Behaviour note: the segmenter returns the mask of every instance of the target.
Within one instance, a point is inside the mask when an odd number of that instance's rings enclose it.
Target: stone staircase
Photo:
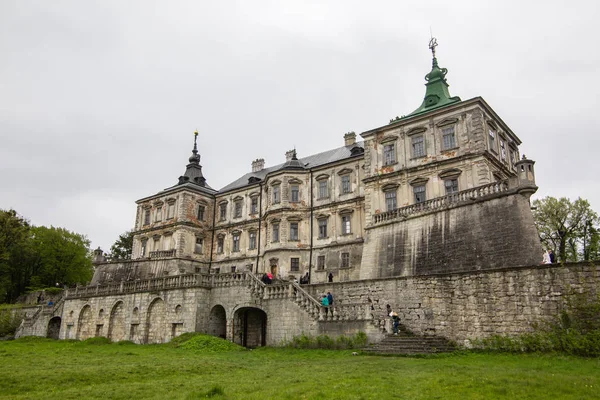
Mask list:
[[[45,305],[40,305],[36,311],[30,316],[24,317],[16,331],[15,336],[17,338],[24,336],[36,335],[36,332],[41,330],[36,328],[36,325],[42,324],[44,329],[50,319],[55,316],[61,316],[65,299],[62,295],[53,306],[49,307]]]
[[[428,354],[451,352],[456,350],[455,344],[442,337],[430,336],[415,336],[401,331],[398,335],[388,335],[381,341],[371,345],[363,349],[364,353],[390,355],[405,355]]]

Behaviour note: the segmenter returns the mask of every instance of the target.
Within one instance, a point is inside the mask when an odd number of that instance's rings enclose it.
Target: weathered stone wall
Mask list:
[[[131,340],[137,343],[150,343],[166,342],[172,339],[173,333],[192,332],[197,330],[196,321],[196,309],[207,308],[209,289],[194,288],[192,289],[164,290],[157,291],[66,300],[63,309],[63,317],[60,334],[60,339],[78,339],[82,340],[95,336],[106,336],[116,341],[121,340]]]
[[[447,209],[439,209],[434,212],[417,214],[404,220],[396,220],[367,229],[360,274],[361,279],[443,273],[496,268],[507,266],[534,265],[541,261],[542,251],[527,197],[515,193],[510,195]]]
[[[208,273],[208,263],[202,263],[188,259],[174,258],[162,258],[164,259],[126,260],[101,264],[96,264],[93,278],[90,285],[95,285],[126,281],[130,281],[138,279],[149,279],[151,278],[203,272]]]
[[[352,303],[372,303],[374,319],[386,319],[386,303],[400,314],[402,324],[415,333],[437,335],[461,342],[468,339],[481,338],[496,334],[516,335],[532,330],[532,324],[555,317],[558,311],[564,304],[567,295],[573,291],[596,293],[600,292],[600,267],[587,263],[549,265],[450,274],[369,280],[305,286],[313,297],[331,291],[337,304]]]

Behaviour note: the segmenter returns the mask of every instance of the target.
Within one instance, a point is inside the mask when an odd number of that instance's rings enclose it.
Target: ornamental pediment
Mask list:
[[[427,128],[422,126],[418,127],[414,127],[408,130],[406,134],[408,136],[410,136],[423,133],[423,132],[427,131]]]
[[[446,118],[436,124],[437,127],[441,127],[449,125],[455,124],[458,122],[458,118]]]

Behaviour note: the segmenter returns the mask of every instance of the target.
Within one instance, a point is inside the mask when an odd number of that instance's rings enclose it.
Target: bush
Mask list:
[[[111,340],[105,337],[99,336],[100,337],[95,337],[89,338],[80,342],[80,343],[88,345],[103,345],[112,344]]]
[[[10,308],[0,309],[0,337],[10,336],[14,336],[15,333],[21,322],[21,318],[17,313],[13,313]]]
[[[171,344],[178,348],[190,351],[213,352],[238,351],[245,350],[244,347],[238,345],[221,338],[204,334],[196,333],[192,333],[190,334],[183,334],[177,338],[174,338]]]
[[[367,335],[363,332],[359,332],[353,336],[349,337],[343,335],[336,338],[335,340],[327,335],[322,335],[315,337],[310,337],[304,334],[298,337],[298,336],[293,337],[291,341],[283,345],[287,347],[303,349],[347,349],[360,348],[366,346],[367,340]]]
[[[586,357],[600,357],[600,298],[596,296],[591,296],[584,294],[572,294],[568,297],[566,306],[552,322],[536,326],[534,332],[512,337],[497,335],[474,342],[474,348],[491,351],[519,353],[524,352],[528,353],[539,352],[557,352]]]

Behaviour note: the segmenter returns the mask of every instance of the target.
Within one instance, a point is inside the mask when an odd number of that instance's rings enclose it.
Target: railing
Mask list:
[[[132,281],[125,281],[103,285],[77,287],[74,289],[67,289],[65,293],[65,298],[73,298],[99,296],[129,293],[169,289],[195,287],[212,287],[212,277],[215,275],[199,274],[187,274],[185,275],[180,275]]]
[[[499,193],[506,192],[509,188],[508,181],[505,180],[454,193],[441,197],[389,211],[374,215],[373,218],[373,223],[376,224],[407,217],[414,214],[433,211],[452,205],[462,204],[471,202],[475,200],[491,197]]]
[[[152,258],[162,258],[175,257],[176,253],[176,249],[173,249],[169,250],[162,250],[150,251],[149,253],[149,257]]]
[[[66,290],[64,296],[52,310],[61,305],[65,298],[75,298],[101,296],[159,290],[195,287],[215,288],[246,287],[250,289],[251,295],[260,300],[288,299],[295,302],[314,319],[321,321],[340,321],[373,319],[369,304],[343,304],[326,307],[322,306],[320,302],[309,294],[297,283],[288,281],[277,281],[272,284],[265,284],[249,271],[241,273],[213,274],[192,274],[172,276],[133,281],[126,281],[104,285],[89,286]]]

